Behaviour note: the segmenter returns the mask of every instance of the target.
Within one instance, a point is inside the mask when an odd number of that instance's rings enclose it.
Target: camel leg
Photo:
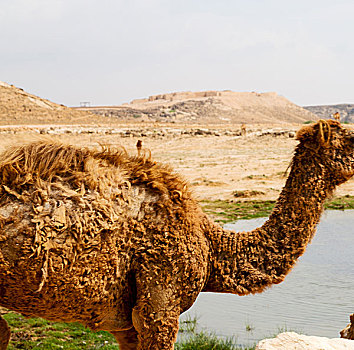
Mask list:
[[[9,326],[8,326],[6,321],[0,315],[0,350],[6,350],[10,339],[11,332]]]
[[[116,339],[119,345],[119,349],[122,350],[136,350],[138,345],[138,342],[137,333],[133,326],[131,329],[127,330],[114,332],[110,332]]]
[[[169,286],[164,286],[161,282],[152,286],[146,285],[142,286],[143,290],[138,287],[138,294],[137,301],[132,313],[132,319],[134,327],[138,334],[138,345],[137,350],[173,350],[175,341],[177,337],[179,316],[180,315],[179,300]]]
[[[178,316],[175,311],[167,311],[169,310],[160,311],[150,314],[146,312],[148,308],[136,306],[133,311],[133,322],[136,328],[137,326],[139,344],[136,350],[173,350],[175,341],[176,341],[178,330]]]

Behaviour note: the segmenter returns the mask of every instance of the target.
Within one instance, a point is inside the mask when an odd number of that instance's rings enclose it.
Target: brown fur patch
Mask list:
[[[163,165],[143,156],[136,157],[128,155],[124,150],[105,149],[101,150],[96,150],[85,148],[79,148],[69,145],[65,145],[58,142],[51,143],[46,140],[28,144],[20,147],[16,146],[9,149],[0,156],[0,178],[2,185],[1,193],[7,192],[5,186],[16,193],[20,188],[24,189],[28,185],[37,184],[43,186],[42,181],[52,183],[56,178],[66,179],[77,187],[78,194],[83,181],[90,189],[99,190],[102,194],[111,182],[123,184],[125,180],[128,187],[135,184],[145,185],[153,192],[167,197],[174,202],[191,195],[187,184],[179,175],[175,174],[169,166]]]
[[[297,140],[302,141],[310,140],[319,144],[320,145],[328,146],[331,138],[332,132],[332,127],[340,127],[340,122],[333,120],[319,120],[318,122],[312,125],[306,126],[302,128],[297,132],[296,137]]]

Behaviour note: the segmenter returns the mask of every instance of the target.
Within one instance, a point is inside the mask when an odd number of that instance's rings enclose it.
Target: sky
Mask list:
[[[354,0],[133,0],[0,0],[0,80],[12,84],[41,97],[70,106],[77,106],[82,102],[89,102],[93,105],[115,105],[156,94],[177,91],[227,90],[264,92],[274,91],[301,106],[325,104],[354,103]]]

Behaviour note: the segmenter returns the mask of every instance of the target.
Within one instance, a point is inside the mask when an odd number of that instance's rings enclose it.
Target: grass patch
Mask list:
[[[193,318],[189,316],[186,316],[188,317],[184,320],[180,322],[179,329],[179,333],[196,333],[197,327],[197,318],[195,317]]]
[[[187,317],[186,319],[180,322],[180,326],[179,333],[183,335],[180,340],[179,339],[175,345],[175,350],[254,350],[255,347],[244,347],[236,345],[236,337],[230,337],[224,338],[216,336],[214,333],[207,331],[199,331],[198,326],[197,317]]]
[[[93,332],[78,323],[62,323],[50,322],[40,318],[34,318],[26,319],[22,316],[13,312],[3,315],[3,317],[8,323],[11,329],[11,339],[7,350],[23,349],[28,350],[32,349],[45,350],[64,349],[69,350],[94,349],[117,350],[118,346],[114,337],[107,332]]]
[[[3,315],[11,328],[12,334],[8,350],[22,349],[27,350],[45,350],[64,349],[69,350],[94,349],[115,350],[119,349],[118,345],[113,336],[107,332],[93,332],[78,323],[64,323],[50,322],[40,318],[33,318],[27,319],[20,315],[14,312]],[[184,339],[176,343],[175,350],[254,350],[254,347],[240,347],[235,345],[235,340],[233,337],[227,338],[222,338],[218,337],[212,333],[203,331],[197,333],[197,318],[189,318],[181,322],[181,333],[185,334]]]
[[[249,201],[239,201],[219,200],[211,201],[205,200],[200,202],[202,207],[205,212],[219,222],[226,223],[243,219],[249,219],[269,216],[273,209],[276,201],[263,201],[259,200]],[[327,201],[324,205],[325,209],[337,210],[354,209],[354,196],[347,195],[342,197],[335,197]]]
[[[345,195],[347,196],[339,197],[335,197],[331,199],[325,203],[325,209],[340,210],[350,209],[354,209],[354,196]]]
[[[212,216],[217,221],[225,223],[235,221],[241,219],[249,219],[268,216],[274,208],[275,201],[248,201],[244,202],[236,201],[221,200],[209,201],[205,200],[200,203],[203,209],[207,214]]]
[[[224,339],[217,336],[211,333],[202,331],[198,333],[193,334],[182,342],[177,342],[175,346],[175,350],[242,350],[254,350],[255,347],[240,347],[234,344],[234,338],[228,338]]]

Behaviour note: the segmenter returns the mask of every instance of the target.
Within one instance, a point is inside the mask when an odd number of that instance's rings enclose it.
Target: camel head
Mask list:
[[[315,124],[304,127],[298,131],[297,138],[300,142],[297,148],[299,154],[300,149],[315,160],[317,164],[326,168],[326,172],[333,185],[338,185],[350,179],[354,174],[354,132],[346,129],[337,121],[331,120],[320,120]]]

